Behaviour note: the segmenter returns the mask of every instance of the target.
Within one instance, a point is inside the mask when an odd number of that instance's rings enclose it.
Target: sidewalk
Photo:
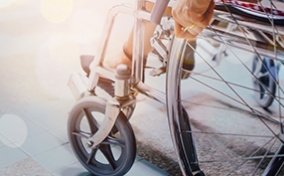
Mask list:
[[[59,176],[78,176],[89,175],[80,164],[71,150],[67,137],[67,121],[68,113],[75,102],[67,86],[68,79],[72,72],[78,70],[79,64],[79,55],[84,54],[93,54],[99,44],[99,39],[105,20],[105,15],[109,8],[116,4],[127,1],[132,3],[132,0],[110,0],[102,2],[90,0],[80,1],[63,1],[69,3],[66,11],[55,11],[54,5],[62,3],[48,4],[52,1],[19,0],[0,2],[0,42],[1,46],[0,57],[0,128],[0,176],[48,176],[52,175]],[[169,174],[138,156],[128,175],[132,176],[147,175],[156,176]],[[125,35],[118,35],[119,39],[124,40]],[[125,21],[128,25],[130,30],[129,22]],[[54,18],[56,14],[59,18]]]
[[[40,102],[23,107],[13,113],[4,115],[0,120],[1,122],[5,122],[8,126],[10,122],[5,120],[5,117],[9,117],[14,119],[13,123],[10,123],[12,130],[5,128],[0,128],[0,153],[1,157],[0,162],[0,176],[18,176],[25,175],[34,176],[32,175],[48,176],[52,175],[59,176],[87,176],[89,174],[80,164],[73,153],[68,142],[66,126],[67,126],[67,117],[66,110],[71,101],[57,100],[52,100],[50,101]],[[156,176],[167,176],[169,174],[138,156],[133,166],[127,175],[132,176],[143,176],[147,175]],[[18,132],[22,130],[21,134],[25,133],[25,128],[21,125],[26,125],[27,134],[20,147],[16,147],[15,143],[21,143],[20,139],[14,136],[20,135]],[[18,139],[18,142],[11,142]]]

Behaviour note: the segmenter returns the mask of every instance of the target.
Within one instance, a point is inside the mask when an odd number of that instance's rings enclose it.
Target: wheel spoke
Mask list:
[[[96,153],[97,153],[98,149],[93,149],[88,157],[88,159],[86,163],[89,164],[90,164]]]
[[[260,175],[265,168],[269,166],[269,161],[281,158],[281,154],[275,157],[274,153],[279,144],[283,146],[282,130],[283,96],[282,79],[279,79],[278,57],[269,56],[258,48],[259,46],[253,42],[255,39],[260,40],[257,30],[246,31],[246,27],[239,25],[234,19],[232,15],[230,20],[238,25],[230,30],[229,21],[222,21],[221,16],[225,17],[222,11],[220,18],[221,21],[216,20],[211,26],[216,26],[215,34],[212,38],[226,45],[226,51],[230,50],[227,60],[226,65],[216,66],[222,58],[222,53],[212,53],[211,48],[208,49],[209,57],[206,52],[208,44],[213,46],[212,50],[215,48],[223,52],[222,48],[207,40],[200,40],[200,44],[195,50],[197,59],[202,60],[195,70],[191,71],[191,79],[180,81],[181,69],[183,61],[176,58],[184,58],[186,46],[183,41],[174,40],[168,65],[167,76],[167,103],[169,120],[173,138],[177,138],[177,134],[182,133],[182,118],[180,121],[181,107],[186,107],[188,111],[190,120],[190,125],[194,131],[187,130],[188,137],[182,138],[180,143],[177,139],[175,144],[178,151],[187,152],[192,148],[188,144],[185,149],[181,146],[186,143],[191,136],[193,136],[201,169],[207,174],[218,175]],[[242,43],[248,45],[254,53],[250,55],[246,53],[239,53],[237,46],[243,44],[233,41],[233,37],[216,39],[222,34],[218,32],[222,27],[235,34],[239,33],[244,35],[245,39]],[[179,161],[185,175],[194,175],[193,165],[186,164],[191,161],[187,156],[180,152]],[[214,54],[221,58],[214,58],[218,63],[212,64],[211,56]],[[259,58],[251,65],[251,61],[246,59],[255,57]],[[217,110],[231,110],[220,114]],[[203,105],[202,107],[194,106],[189,106],[193,104]],[[229,77],[235,73],[239,77]],[[231,116],[227,112],[237,112]],[[203,107],[209,107],[208,113]],[[282,166],[275,166],[270,168],[278,167],[282,168]],[[236,56],[236,60],[230,56]],[[215,109],[209,109],[212,107],[218,107]],[[213,136],[201,136],[209,134]],[[191,155],[194,151],[188,154]],[[278,52],[275,47],[274,50]]]
[[[98,123],[93,116],[90,111],[86,110],[88,109],[83,109],[84,114],[85,114],[89,124],[90,128],[92,134],[96,133],[98,131],[99,125]]]
[[[123,148],[124,146],[125,148],[125,144],[124,140],[115,138],[115,137],[108,136],[102,143],[103,144],[110,144],[117,145]]]
[[[263,156],[263,157],[260,161],[255,169],[254,175],[255,175],[257,171],[260,167],[262,163],[263,163],[265,158],[267,158],[267,157],[269,153],[269,152],[275,143],[277,139],[276,138],[272,138],[271,140],[267,142],[268,145],[271,141],[271,144],[269,148],[265,153]],[[273,140],[275,141],[272,141]],[[264,146],[263,147],[264,149]]]
[[[115,170],[117,167],[115,159],[111,150],[111,149],[110,145],[106,145],[105,144],[101,145],[99,149],[100,149],[103,154],[108,161],[112,169]]]
[[[91,135],[92,134],[82,131],[77,131],[79,132],[75,131],[71,133],[73,134],[71,135],[73,135],[77,136],[81,138],[88,139]]]

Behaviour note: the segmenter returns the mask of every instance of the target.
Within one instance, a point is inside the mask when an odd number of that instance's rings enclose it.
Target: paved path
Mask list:
[[[75,102],[67,86],[68,78],[73,71],[81,71],[79,67],[79,55],[84,54],[94,54],[98,43],[98,39],[103,27],[105,16],[108,10],[116,1],[112,0],[104,1],[94,1],[90,0],[78,1],[63,1],[53,4],[49,1],[26,0],[0,3],[0,44],[1,48],[0,55],[0,73],[1,77],[0,84],[0,156],[0,176],[7,176],[36,175],[47,176],[51,175],[70,176],[89,175],[80,164],[71,150],[67,137],[67,121],[68,113]],[[133,167],[127,175],[131,176],[158,175],[169,175],[168,173],[138,156]],[[125,22],[130,30],[131,20]],[[120,28],[119,35],[124,30]],[[138,134],[144,132],[137,130]],[[61,10],[63,6],[66,10]],[[138,113],[148,113],[139,111]]]
[[[0,175],[39,175],[57,175],[68,176],[89,175],[79,163],[70,149],[66,132],[68,112],[75,102],[67,86],[68,79],[72,72],[81,72],[79,65],[79,55],[84,54],[95,54],[99,43],[99,37],[103,29],[104,20],[108,9],[118,2],[117,0],[109,0],[105,1],[93,0],[74,1],[73,7],[67,0],[57,4],[57,9],[51,1],[37,0],[14,0],[13,3],[7,0],[5,4],[0,1],[0,73],[1,77],[0,84],[0,155],[5,157],[0,157]],[[160,169],[138,156],[134,165],[128,175],[180,175],[179,171],[175,162],[175,157],[166,118],[166,106],[142,96],[138,96],[139,100],[133,116],[130,121],[133,127],[140,147],[143,151],[138,154],[147,158],[150,162],[155,163],[164,170]],[[266,132],[263,128],[259,128],[257,120],[252,116],[229,100],[201,86],[190,79],[185,84],[186,88],[191,90],[187,100],[186,108],[196,128],[210,129],[215,132],[220,128],[240,131],[244,133],[250,132],[262,134]],[[241,145],[233,145],[240,148],[232,150],[232,138],[206,138],[199,138],[203,145],[205,140],[207,144],[201,146],[209,156],[217,150],[226,150],[230,155],[236,151],[242,151],[247,146],[258,146],[243,140],[234,142]],[[119,23],[114,32],[115,44],[110,46],[108,57],[113,58],[117,57],[125,37],[130,29],[132,19],[124,16],[118,18]],[[239,65],[228,59],[218,69],[234,81],[242,81],[246,85],[251,85],[251,78],[240,70]],[[164,90],[164,75],[158,78],[146,78],[152,85],[159,89]],[[245,96],[256,106],[252,94],[244,92]],[[250,59],[247,53],[238,52],[242,58]],[[61,5],[67,7],[65,11],[60,10]],[[211,147],[216,145],[221,143],[224,147]],[[222,85],[218,90],[227,91]],[[209,117],[218,117],[216,121]],[[131,0],[125,0],[124,2],[134,2]],[[204,67],[196,67],[196,71]],[[280,70],[280,79],[283,74]],[[214,167],[211,171],[217,171]]]

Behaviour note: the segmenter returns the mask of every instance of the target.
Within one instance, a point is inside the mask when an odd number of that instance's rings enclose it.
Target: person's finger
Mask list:
[[[179,38],[182,38],[179,36],[183,33],[182,29],[182,26],[176,21],[175,20],[174,27],[175,31],[175,35]]]
[[[191,39],[195,38],[205,27],[207,27],[211,20],[213,15],[215,3],[214,0],[201,0],[197,1],[183,1],[183,3],[175,3],[172,13],[173,16],[175,21],[175,33],[177,37],[179,37]],[[187,31],[181,30],[187,27]],[[180,2],[183,0],[179,1]],[[195,8],[192,7],[197,7]]]
[[[172,15],[175,21],[179,23],[180,25],[185,26],[189,23],[190,23],[188,16],[187,17],[185,10],[184,10],[185,8],[181,5],[183,4],[179,3],[176,2],[174,7],[172,9]]]
[[[184,27],[178,23],[176,21],[175,24],[175,31],[176,37],[180,38],[184,38],[190,40],[188,41],[192,41],[195,40],[197,36],[199,33],[200,31],[201,33],[202,28],[198,27],[195,30],[193,27],[193,30],[184,31],[183,29]]]
[[[188,33],[194,36],[197,36],[204,28],[200,26],[196,25],[196,26],[186,31]]]
[[[187,41],[192,41],[196,40],[197,35],[193,35],[187,32],[185,32],[181,34],[180,37],[177,38],[183,38],[189,40]]]
[[[207,27],[211,20],[214,12],[215,3],[214,0],[207,0],[207,5],[204,5],[203,9],[197,10],[196,9],[190,10],[188,9],[186,13],[183,17],[185,21],[183,22],[187,22],[187,24],[191,22],[191,23],[195,23],[199,26],[203,27],[203,28]]]
[[[203,28],[207,27],[211,20],[213,16],[214,12],[215,2],[212,0],[211,1],[211,2],[206,12],[203,17],[203,21],[202,19],[198,24],[197,22],[198,26],[204,27]]]
[[[194,1],[190,0],[192,1],[187,1],[187,5],[184,7],[187,8],[187,12],[186,16],[190,18],[188,19],[193,22],[203,21],[204,15],[209,7],[212,0],[196,0]]]

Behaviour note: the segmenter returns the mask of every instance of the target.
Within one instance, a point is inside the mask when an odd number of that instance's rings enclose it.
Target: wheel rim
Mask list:
[[[254,87],[257,91],[255,92],[255,96],[256,100],[259,104],[261,106],[264,108],[268,108],[273,102],[275,96],[277,84],[276,80],[277,78],[277,70],[275,65],[274,65],[272,60],[268,58],[263,58],[265,59],[261,60],[256,57],[253,62],[252,73],[253,71],[254,75],[260,75],[253,78],[253,83]],[[256,66],[260,61],[262,64],[260,71],[257,73],[255,72]]]
[[[136,153],[136,143],[133,132],[124,114],[120,113],[117,120],[115,124],[116,134],[110,133],[109,135],[105,140],[94,149],[92,149],[88,146],[91,144],[87,138],[96,133],[104,116],[104,108],[97,108],[101,106],[99,106],[95,103],[86,102],[88,103],[81,104],[73,110],[70,116],[69,121],[69,139],[73,150],[81,164],[91,173],[95,175],[122,175],[126,173],[131,167],[135,159]]]
[[[209,62],[210,72],[201,73],[193,71],[189,80],[177,81],[178,75],[181,74],[181,61],[182,44],[175,44],[174,42],[172,51],[176,52],[170,60],[168,64],[171,66],[168,71],[167,80],[167,93],[168,112],[169,117],[172,124],[172,134],[176,131],[180,133],[177,122],[181,111],[180,106],[184,106],[189,114],[191,130],[187,131],[189,138],[193,138],[194,145],[197,152],[192,154],[198,157],[196,161],[203,172],[210,175],[259,175],[264,171],[272,157],[282,143],[282,140],[277,136],[282,134],[281,116],[276,120],[268,113],[276,113],[278,110],[268,111],[264,110],[255,104],[255,101],[245,100],[245,98],[252,97],[255,89],[248,86],[243,86],[237,85],[229,79],[228,75],[221,75],[222,81],[222,85],[229,87],[229,91],[214,85],[213,81],[218,81],[212,76],[212,72],[222,70],[222,67],[218,68],[213,68]],[[185,174],[193,176],[192,167],[187,164],[187,162],[192,163],[192,160],[186,160],[185,156],[180,155]],[[203,106],[202,110],[198,112],[202,117],[195,117],[194,110],[196,106]],[[245,127],[256,129],[254,133],[247,133],[244,131]],[[205,100],[204,101],[197,99],[191,94],[197,93],[198,96],[202,95]],[[181,150],[186,150],[179,144],[179,140],[185,139],[176,139],[177,148]],[[214,94],[210,95],[212,91],[216,92],[226,98],[223,100]],[[228,112],[228,118],[218,117],[217,113],[221,115]],[[241,120],[246,124],[242,126],[238,125]],[[203,89],[198,87],[199,83],[206,87]],[[230,112],[237,112],[238,116],[231,115]],[[218,113],[206,109],[215,109],[219,111]],[[282,110],[282,105],[273,107]],[[246,91],[240,90],[239,87],[248,89]],[[183,43],[185,42],[175,40],[176,43]],[[205,91],[204,96],[198,92]],[[235,94],[234,96],[228,95],[230,93]],[[244,117],[238,117],[240,113]],[[280,100],[275,100],[278,104]],[[203,117],[208,115],[210,118]],[[266,80],[260,80],[265,83]],[[193,89],[196,85],[197,89]],[[282,115],[280,111],[278,115]],[[211,91],[206,90],[211,88]],[[193,92],[187,92],[188,90]]]

